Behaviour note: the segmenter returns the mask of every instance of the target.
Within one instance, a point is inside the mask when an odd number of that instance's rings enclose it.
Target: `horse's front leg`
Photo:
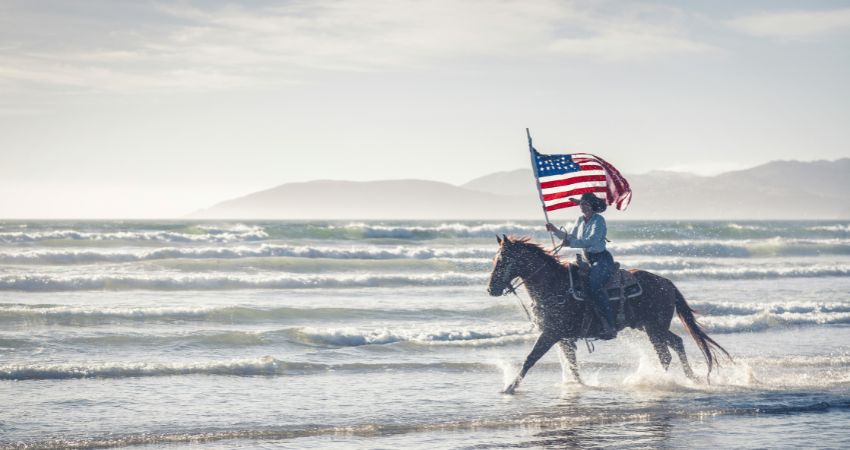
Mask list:
[[[538,338],[532,350],[527,357],[518,375],[512,383],[505,387],[502,393],[511,394],[514,392],[524,377],[533,365],[560,339],[552,333],[543,332]]]

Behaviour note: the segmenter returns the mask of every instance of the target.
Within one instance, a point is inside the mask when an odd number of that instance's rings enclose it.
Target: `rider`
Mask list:
[[[597,309],[602,317],[603,331],[599,338],[611,339],[617,336],[616,326],[608,297],[604,287],[615,268],[612,255],[606,250],[606,223],[600,213],[604,212],[607,206],[605,201],[590,193],[584,193],[580,199],[571,198],[572,201],[579,204],[583,215],[578,218],[570,233],[566,233],[550,223],[546,223],[547,230],[553,233],[567,245],[572,248],[583,248],[585,256],[590,264],[589,282],[591,294]]]

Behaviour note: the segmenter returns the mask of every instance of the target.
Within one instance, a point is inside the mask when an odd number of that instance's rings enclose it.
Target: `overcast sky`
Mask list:
[[[836,159],[850,154],[850,2],[820,1],[578,1],[401,1],[397,0],[268,2],[62,1],[3,0],[0,9],[0,217],[175,217],[225,199],[288,182],[322,179],[360,180],[422,178],[459,184],[488,173],[529,166],[524,127],[530,127],[541,153],[592,152],[605,158],[627,174],[669,169],[711,174],[779,159]]]

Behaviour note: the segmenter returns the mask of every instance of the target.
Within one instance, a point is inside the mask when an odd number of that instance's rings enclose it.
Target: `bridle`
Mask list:
[[[531,313],[528,312],[528,308],[526,308],[525,303],[516,291],[520,286],[524,285],[526,280],[536,275],[547,265],[543,264],[528,275],[523,277],[518,284],[513,284],[513,280],[507,281],[507,285],[502,292],[503,296],[507,291],[514,295],[525,313],[525,315],[534,326],[538,326],[531,317]],[[584,343],[587,347],[587,352],[592,354],[595,349],[593,342],[596,339],[590,339],[586,337],[584,339]],[[564,246],[564,241],[554,247],[550,253],[555,256]],[[583,330],[586,334],[587,329]],[[515,262],[511,261],[511,265]],[[569,291],[573,291],[571,287]],[[513,278],[520,278],[518,276]]]
[[[525,304],[525,303],[516,291],[519,288],[525,283],[527,279],[534,276],[546,266],[542,264],[530,274],[521,278],[519,282],[515,285],[513,283],[513,279],[509,280],[503,280],[507,286],[503,289],[502,296],[507,292],[511,293],[515,296],[522,307],[529,321],[533,322],[533,320]],[[549,253],[555,256],[564,246],[564,241],[562,243],[554,247]],[[510,273],[509,269],[511,268],[515,261],[511,261],[505,269],[503,273]],[[517,276],[513,278],[520,278]]]
[[[524,284],[527,279],[534,276],[546,266],[542,264],[530,274],[524,277],[515,285],[511,282],[514,280],[506,281],[505,282],[507,286],[503,289],[502,296],[506,292],[512,293],[517,299],[530,322],[535,326],[537,325],[532,318],[525,304],[525,303],[515,290]],[[590,339],[585,336],[584,340],[589,353],[593,353],[595,349],[593,342],[596,339]],[[564,241],[562,243],[554,247],[549,253],[555,256],[564,246]],[[507,269],[510,269],[511,265],[515,263],[512,260]],[[506,269],[505,273],[509,273]]]

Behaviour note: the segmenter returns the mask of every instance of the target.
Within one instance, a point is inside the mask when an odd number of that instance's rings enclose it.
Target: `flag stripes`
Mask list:
[[[606,161],[592,154],[582,153],[559,155],[542,155],[533,149],[533,159],[537,165],[534,170],[538,180],[543,206],[547,212],[578,205],[569,199],[589,192],[606,200],[607,204],[612,205],[621,210],[627,207],[631,199],[631,190],[629,184],[619,171]]]

